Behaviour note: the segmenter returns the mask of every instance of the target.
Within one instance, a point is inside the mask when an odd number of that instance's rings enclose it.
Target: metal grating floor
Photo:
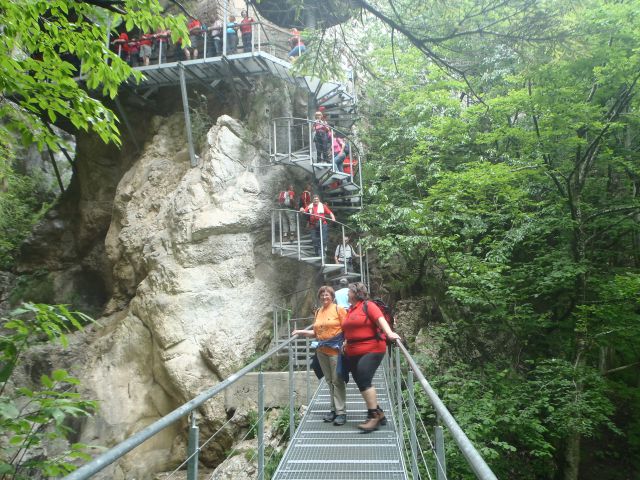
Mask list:
[[[362,433],[356,426],[366,418],[366,406],[352,378],[347,386],[347,423],[343,426],[335,426],[331,423],[323,422],[322,417],[330,408],[329,390],[324,379],[320,384],[273,477],[274,480],[317,480],[326,479],[339,480],[408,479],[401,451],[392,410],[389,401],[388,389],[381,366],[376,375],[374,381],[379,403],[388,420],[387,425],[372,433]]]

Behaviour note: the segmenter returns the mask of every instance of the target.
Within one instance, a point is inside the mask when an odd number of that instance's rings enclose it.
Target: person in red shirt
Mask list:
[[[140,49],[139,55],[142,62],[144,66],[148,66],[150,63],[150,59],[152,51],[153,35],[149,33],[146,33],[141,36],[139,43]]]
[[[321,256],[321,246],[324,246],[325,250],[328,243],[328,226],[326,218],[328,214],[332,221],[335,221],[335,216],[328,206],[320,202],[319,195],[313,195],[313,202],[305,209],[301,207],[300,211],[305,213],[310,216],[308,222],[311,229],[311,233],[315,256]]]
[[[200,21],[196,18],[192,18],[187,27],[189,31],[189,35],[191,46],[184,48],[184,52],[186,60],[190,60],[191,58],[196,59],[198,58],[198,44],[201,40],[202,34],[202,26]]]
[[[397,340],[401,337],[392,330],[379,307],[373,301],[368,301],[369,297],[366,286],[362,283],[358,282],[349,285],[348,298],[351,306],[343,323],[342,328],[346,342],[345,355],[349,369],[367,406],[367,419],[357,427],[367,433],[378,429],[380,425],[386,425],[386,419],[383,411],[378,404],[375,389],[372,384],[372,380],[385,355],[387,346],[381,331],[390,340]],[[366,312],[364,306],[367,301]]]
[[[243,49],[245,53],[247,52],[251,52],[253,44],[252,39],[252,24],[256,22],[253,18],[249,17],[247,11],[243,10],[241,13],[242,19],[239,26],[242,38]]]

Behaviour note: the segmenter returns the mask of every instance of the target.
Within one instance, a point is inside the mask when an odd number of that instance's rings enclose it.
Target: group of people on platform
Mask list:
[[[323,110],[315,112],[313,127],[314,132],[313,139],[316,149],[316,163],[329,163],[333,165],[333,169],[338,172],[345,173],[344,162],[350,155],[351,151],[349,142],[347,138],[339,132],[330,127],[326,116]],[[351,173],[351,164],[349,164],[349,172],[346,173]]]
[[[116,39],[111,42],[112,48],[133,67],[141,65],[149,65],[152,55],[157,55],[158,63],[166,63],[168,56],[175,57],[176,61],[196,59],[205,52],[206,42],[206,57],[222,56],[223,52],[223,37],[226,32],[226,55],[237,53],[241,38],[243,52],[253,52],[253,26],[258,24],[253,18],[249,16],[247,10],[242,10],[240,22],[233,14],[228,17],[226,24],[219,18],[214,19],[209,26],[198,18],[192,17],[188,20],[187,28],[189,32],[190,45],[183,44],[182,39],[178,40],[174,46],[171,41],[171,31],[160,29],[154,33],[144,33],[135,37],[131,36],[126,32],[122,32]],[[299,31],[293,27],[290,31],[289,45],[290,49],[288,54],[289,60],[295,59],[305,51],[305,46]]]
[[[329,228],[328,219],[335,222],[336,218],[329,206],[321,202],[319,194],[313,194],[311,184],[307,184],[298,198],[293,184],[289,183],[278,195],[278,203],[282,211],[280,226],[283,241],[294,242],[300,233],[296,230],[304,226],[310,230],[315,256],[321,256],[328,250],[329,240]],[[349,235],[344,235],[337,244],[333,258],[337,264],[346,264],[347,273],[354,271],[354,261],[361,256],[351,244]],[[300,213],[305,215],[299,223],[296,217]]]
[[[321,306],[316,310],[312,330],[293,330],[292,335],[315,337],[318,342],[316,354],[321,371],[325,378],[330,392],[330,411],[324,415],[323,420],[341,426],[347,422],[345,371],[351,374],[366,404],[367,412],[365,420],[357,427],[366,433],[376,430],[387,423],[384,412],[378,403],[373,378],[387,351],[387,340],[396,341],[401,337],[392,330],[379,307],[370,298],[365,284],[358,282],[350,284],[343,278],[339,283],[340,289],[336,291],[330,286],[322,286],[317,293]],[[338,362],[342,362],[341,371],[338,370]]]

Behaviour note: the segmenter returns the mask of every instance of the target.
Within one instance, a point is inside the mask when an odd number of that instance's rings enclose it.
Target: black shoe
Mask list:
[[[336,415],[335,411],[331,411],[323,416],[323,421],[328,423],[332,422],[336,419]]]
[[[336,416],[334,422],[332,423],[337,426],[341,426],[345,424],[346,422],[346,414],[341,414]]]

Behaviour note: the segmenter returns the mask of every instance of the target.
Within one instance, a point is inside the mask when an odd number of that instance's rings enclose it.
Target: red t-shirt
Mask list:
[[[250,24],[254,22],[254,18],[246,17],[241,20],[240,25],[240,29],[241,33],[251,33],[252,29],[252,25]]]
[[[360,301],[349,309],[346,317],[342,324],[342,329],[347,342],[345,351],[347,356],[356,356],[363,355],[367,353],[386,353],[386,340],[375,338],[379,330],[377,319],[384,316],[378,306],[370,300],[367,305],[368,319],[364,311],[364,302]],[[359,341],[351,342],[360,339],[368,339],[363,341]]]
[[[326,204],[322,204],[323,206],[323,213],[318,213],[320,202],[317,206],[312,203],[304,210],[310,214],[309,221],[309,225],[313,226],[317,224],[319,219],[322,219],[322,223],[326,224],[327,222],[326,217],[332,215],[333,213]]]

